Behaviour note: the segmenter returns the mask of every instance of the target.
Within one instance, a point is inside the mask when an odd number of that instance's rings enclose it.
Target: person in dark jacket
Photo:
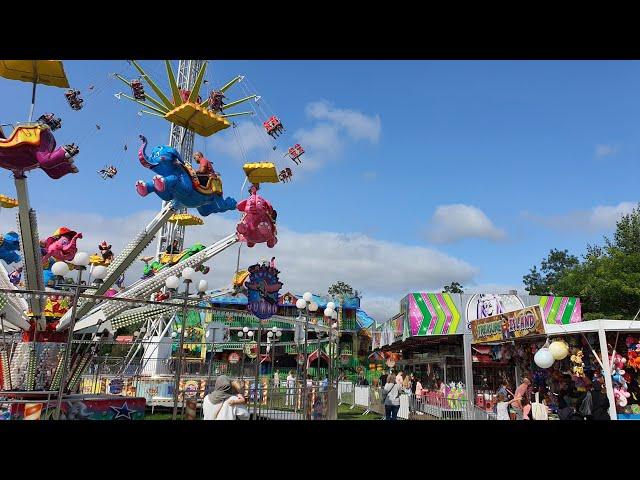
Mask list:
[[[587,390],[591,389],[592,401],[592,416],[587,416],[587,420],[611,420],[609,413],[609,408],[610,404],[606,393],[606,389],[604,383],[604,377],[600,375],[596,378],[596,382],[591,386],[587,383]]]

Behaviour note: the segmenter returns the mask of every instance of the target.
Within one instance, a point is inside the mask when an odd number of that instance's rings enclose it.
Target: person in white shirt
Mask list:
[[[290,371],[286,379],[286,406],[294,406],[295,392],[296,380],[294,371]]]
[[[496,406],[496,420],[510,420],[508,408],[511,403],[516,402],[516,400],[520,400],[520,397],[515,398],[510,401],[507,401],[505,395],[502,393],[498,393],[497,398],[498,402]]]
[[[241,385],[236,381],[232,384],[227,376],[221,375],[216,380],[214,391],[203,399],[203,408],[204,420],[225,420],[248,419],[250,415],[246,407],[244,397],[239,393]]]
[[[280,384],[279,372],[280,371],[276,370],[273,375],[273,384],[276,389],[279,388]]]

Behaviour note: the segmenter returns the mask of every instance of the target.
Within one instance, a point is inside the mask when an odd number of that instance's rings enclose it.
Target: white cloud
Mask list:
[[[523,217],[556,230],[575,231],[590,232],[590,233],[615,230],[616,223],[623,215],[628,214],[637,206],[637,202],[620,202],[619,204],[611,206],[596,206],[589,210],[585,210],[575,211],[559,215],[544,216],[523,212]]]
[[[596,148],[595,153],[596,157],[601,158],[608,156],[611,156],[618,152],[616,147],[611,145],[599,144],[600,145],[596,145]]]
[[[320,123],[309,129],[299,129],[294,134],[294,138],[304,147],[305,151],[317,153],[325,157],[337,157],[343,150],[343,143],[338,134],[338,126],[326,123]]]
[[[263,155],[265,151],[270,154],[272,145],[271,141],[259,127],[250,121],[237,122],[237,127],[232,127],[228,128],[226,134],[220,135],[215,135],[212,139],[208,140],[210,146],[219,153],[225,154],[237,160],[243,160],[242,151],[249,158],[254,151],[260,151]]]
[[[261,244],[250,249],[243,244],[241,248],[240,268],[245,267],[261,259],[275,257],[285,289],[297,292],[308,290],[323,294],[337,280],[345,281],[364,293],[362,307],[378,321],[396,307],[400,299],[406,292],[439,289],[453,278],[464,284],[471,282],[477,273],[476,268],[461,260],[433,249],[377,240],[362,234],[343,234],[331,232],[305,233],[295,232],[279,224],[279,243],[272,250]],[[68,212],[40,212],[40,231],[43,238],[61,225],[51,219],[74,219],[66,226],[83,232],[84,238],[78,242],[79,248],[90,253],[97,252],[97,244],[104,240],[113,244],[113,251],[117,255],[128,242],[148,224],[157,212],[145,211],[122,217],[105,218],[99,215]],[[198,242],[209,245],[235,231],[238,215],[229,213],[224,215],[211,215],[205,219],[205,225],[187,228],[186,241],[188,245]],[[221,288],[230,284],[236,268],[238,246],[226,250],[206,263],[212,268],[207,277],[211,288]],[[127,272],[125,284],[133,283],[141,275],[143,264],[138,259]],[[155,239],[143,254],[154,254],[156,245]]]
[[[506,237],[504,230],[495,227],[491,221],[481,210],[476,207],[462,204],[439,205],[431,219],[429,230],[427,235],[430,240],[436,243],[449,243],[466,238],[484,238],[492,240],[500,240]]]
[[[344,109],[334,108],[328,101],[318,101],[307,104],[306,113],[311,117],[320,120],[327,120],[345,129],[346,133],[354,140],[366,139],[373,143],[378,142],[381,132],[381,122],[379,114],[372,116],[368,116],[360,112],[348,109]]]

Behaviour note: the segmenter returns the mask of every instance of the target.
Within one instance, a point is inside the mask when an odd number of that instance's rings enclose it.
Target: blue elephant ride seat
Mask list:
[[[223,195],[222,180],[217,174],[207,175],[206,183],[203,185],[200,178],[204,179],[205,175],[198,175],[191,165],[185,162],[183,165],[191,178],[194,190],[204,195],[210,195],[214,194]]]

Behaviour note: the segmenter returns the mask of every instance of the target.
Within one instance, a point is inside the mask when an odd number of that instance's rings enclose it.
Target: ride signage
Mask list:
[[[535,305],[526,308],[471,321],[471,327],[473,339],[473,343],[497,342],[506,340],[510,340],[536,334],[544,334],[544,327],[542,311],[539,305]]]

